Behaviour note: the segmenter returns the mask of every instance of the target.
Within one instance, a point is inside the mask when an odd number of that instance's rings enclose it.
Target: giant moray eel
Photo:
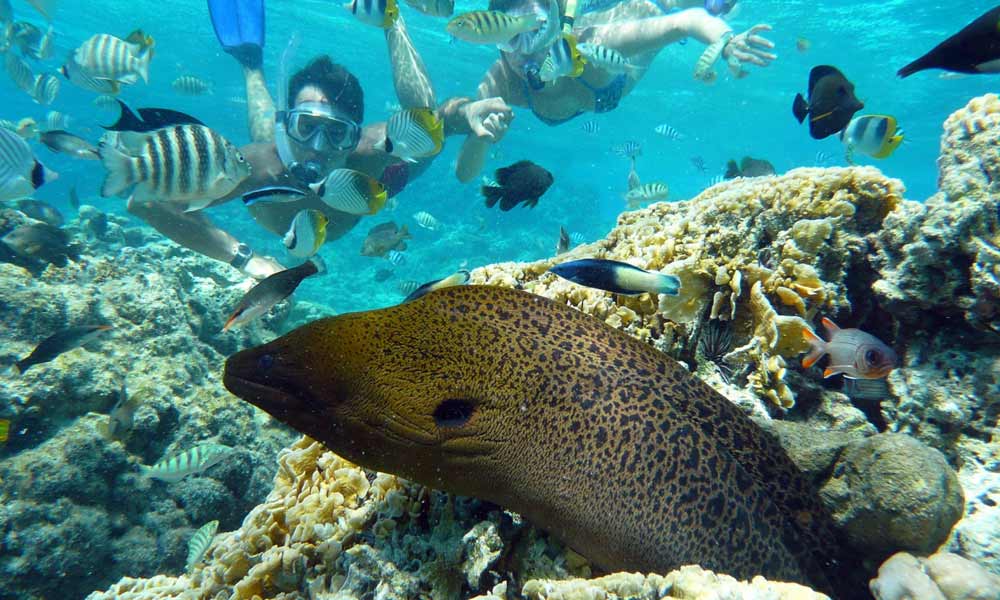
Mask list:
[[[845,553],[814,490],[777,443],[730,402],[659,351],[573,308],[524,292],[497,287],[467,286],[436,291],[417,301],[390,308],[317,320],[263,346],[236,353],[226,363],[225,384],[231,391],[355,463],[453,493],[486,499],[524,515],[603,569],[665,572],[685,564],[695,564],[746,579],[756,575],[808,584],[838,598],[869,598],[861,565]]]

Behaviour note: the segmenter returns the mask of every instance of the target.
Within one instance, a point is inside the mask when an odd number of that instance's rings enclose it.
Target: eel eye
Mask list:
[[[269,370],[273,366],[274,362],[274,357],[270,354],[263,354],[258,358],[257,365],[260,370],[264,371]]]
[[[470,401],[462,399],[448,399],[441,402],[434,411],[433,416],[435,422],[439,427],[448,428],[462,427],[469,421],[474,411],[474,406]]]

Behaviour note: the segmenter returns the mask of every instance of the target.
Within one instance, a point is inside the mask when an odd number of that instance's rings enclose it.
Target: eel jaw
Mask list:
[[[259,352],[252,349],[236,353],[226,361],[223,378],[224,385],[233,394],[267,412],[280,420],[290,424],[294,423],[296,414],[309,410],[310,400],[299,393],[298,386],[290,385],[284,378],[271,376],[262,373],[259,367]]]

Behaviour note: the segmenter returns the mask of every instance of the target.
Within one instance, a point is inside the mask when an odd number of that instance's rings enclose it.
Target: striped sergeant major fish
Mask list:
[[[609,73],[616,75],[621,74],[633,74],[639,67],[631,63],[629,59],[616,50],[606,46],[590,43],[578,43],[577,48],[587,61],[603,69]]]
[[[453,37],[472,43],[506,45],[517,35],[538,29],[541,24],[539,17],[532,13],[520,16],[512,16],[500,11],[484,11],[480,10],[461,14],[455,17],[447,24],[446,29]]]
[[[179,453],[170,456],[152,465],[140,465],[140,473],[145,476],[171,483],[179,481],[190,475],[201,473],[223,460],[234,448],[214,443],[204,443]]]
[[[110,80],[128,84],[135,83],[139,77],[148,84],[150,62],[152,58],[152,52],[143,50],[144,44],[126,41],[109,34],[95,34],[78,47],[73,56],[73,60],[91,77]]]
[[[137,156],[128,155],[116,145],[103,141],[99,148],[102,162],[108,173],[100,192],[106,197],[120,194],[131,186],[135,186],[134,196],[137,201],[162,200],[186,205],[188,211],[199,210],[230,193],[251,174],[252,168],[243,155],[231,143],[208,127],[188,124],[163,128],[147,134]]]

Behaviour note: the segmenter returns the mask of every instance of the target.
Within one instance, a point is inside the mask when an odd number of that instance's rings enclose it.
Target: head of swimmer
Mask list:
[[[540,28],[516,35],[509,43],[513,50],[500,50],[506,61],[519,76],[530,80],[537,77],[538,70],[544,61],[553,42],[557,41],[561,28],[557,15],[554,23],[548,22],[552,8],[551,0],[489,0],[489,10],[499,11],[515,17],[533,14],[546,21]],[[565,0],[555,0],[560,14],[564,10]]]
[[[290,77],[287,90],[289,106],[285,120],[285,126],[290,147],[296,161],[303,163],[315,163],[325,171],[341,167],[359,142],[364,111],[363,91],[357,78],[345,68],[324,55],[316,58]]]

